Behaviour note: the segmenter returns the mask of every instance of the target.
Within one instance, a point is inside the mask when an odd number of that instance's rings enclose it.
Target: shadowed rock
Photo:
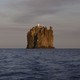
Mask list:
[[[38,26],[40,25],[36,26],[31,29],[30,30],[27,34],[27,48],[54,48],[54,43],[53,45],[54,40],[52,39],[54,39],[52,27],[51,26],[48,30],[46,27],[42,26]]]

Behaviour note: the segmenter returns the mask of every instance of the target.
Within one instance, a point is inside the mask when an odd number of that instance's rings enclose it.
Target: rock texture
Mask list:
[[[54,43],[54,39],[52,27],[51,26],[48,30],[46,27],[42,26],[38,26],[40,25],[36,26],[31,29],[30,30],[27,34],[27,48],[54,48],[53,41]]]

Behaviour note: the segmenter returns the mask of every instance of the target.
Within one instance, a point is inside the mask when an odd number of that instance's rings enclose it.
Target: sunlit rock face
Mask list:
[[[52,27],[51,26],[48,30],[47,27],[41,26],[38,24],[38,26],[36,26],[31,29],[30,30],[27,34],[27,48],[54,48],[54,44],[52,43],[54,43],[54,39]]]

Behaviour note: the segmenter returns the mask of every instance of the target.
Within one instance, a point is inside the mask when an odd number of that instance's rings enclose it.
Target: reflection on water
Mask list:
[[[0,49],[0,80],[80,80],[80,49]]]

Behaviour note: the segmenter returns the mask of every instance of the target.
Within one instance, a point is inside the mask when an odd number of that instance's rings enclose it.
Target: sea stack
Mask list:
[[[50,26],[48,30],[47,27],[41,26],[39,23],[38,25],[34,27],[31,29],[30,30],[27,34],[27,48],[54,48],[54,39],[52,27]]]

